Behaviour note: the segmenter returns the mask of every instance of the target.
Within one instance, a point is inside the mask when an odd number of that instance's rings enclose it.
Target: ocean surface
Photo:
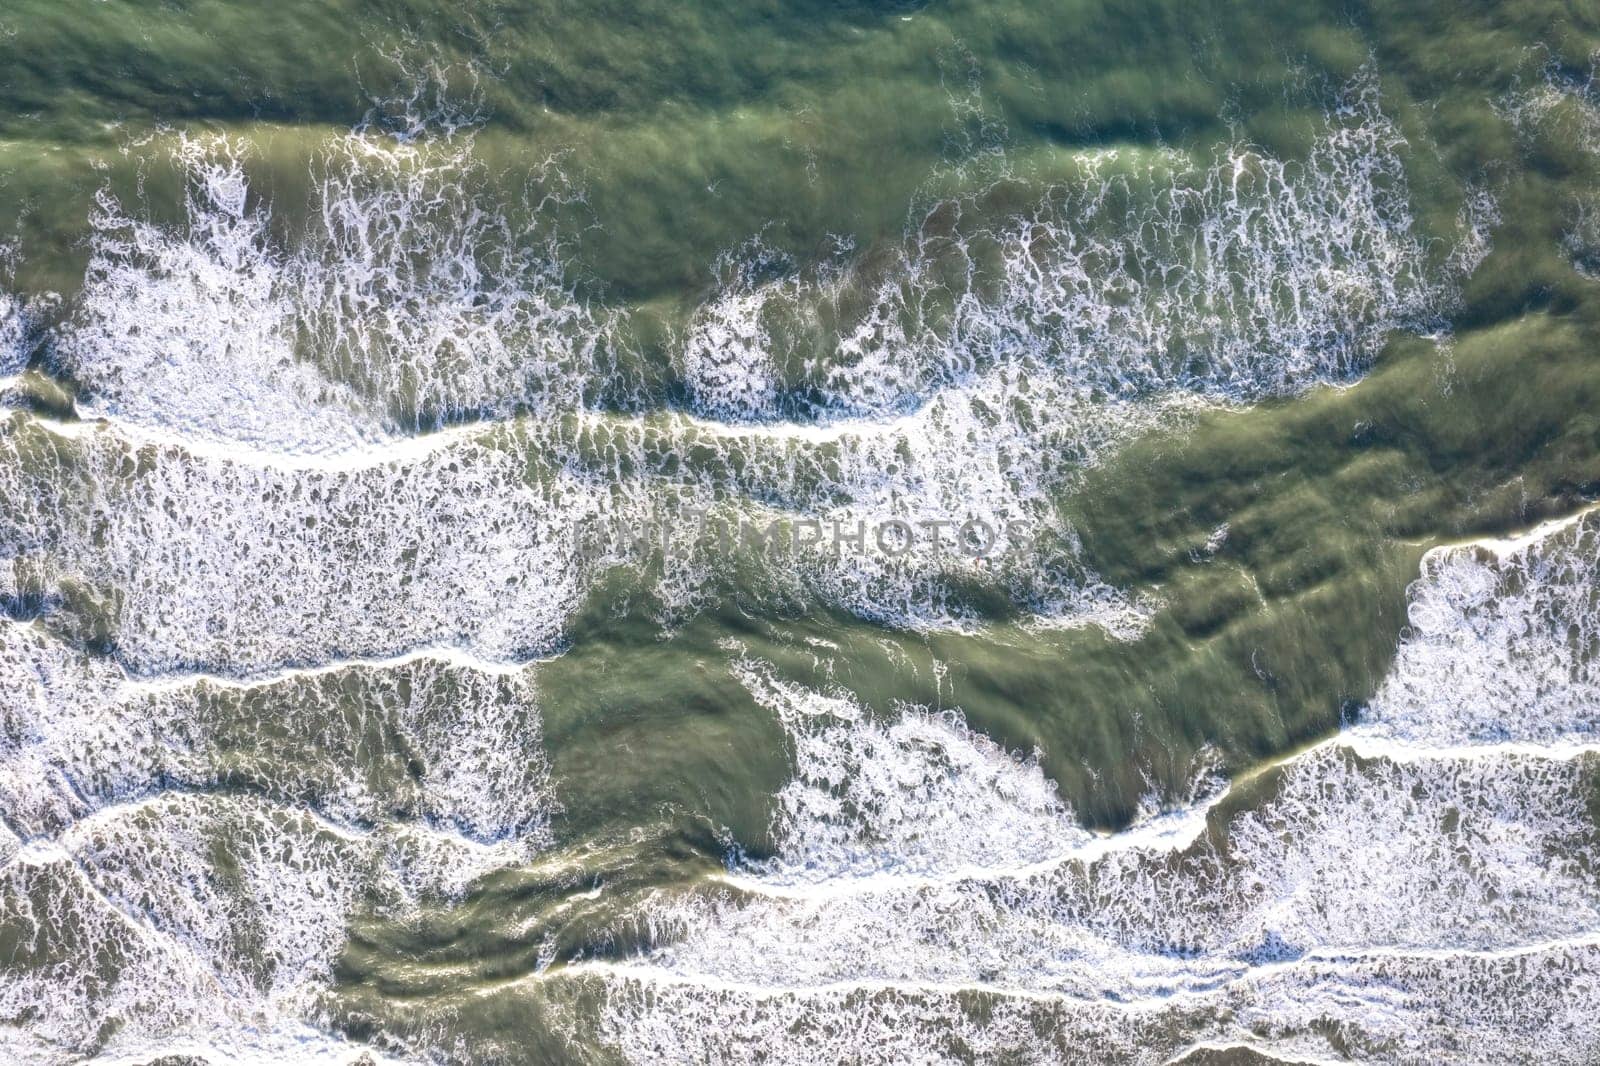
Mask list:
[[[370,0],[6,0],[0,7],[0,1062],[25,1064],[1104,1063],[1600,1063],[1600,9],[1590,2],[1090,0]]]

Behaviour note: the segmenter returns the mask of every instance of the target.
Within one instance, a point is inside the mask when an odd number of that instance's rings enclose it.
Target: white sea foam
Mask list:
[[[1037,765],[1013,760],[993,742],[967,728],[959,715],[913,710],[888,723],[877,722],[847,694],[826,695],[781,679],[760,663],[739,663],[737,674],[761,703],[779,715],[794,747],[796,775],[778,794],[774,831],[781,854],[761,866],[760,877],[777,882],[820,882],[887,871],[897,874],[927,874],[1007,862],[1028,862],[1059,853],[1067,843],[1088,840]]]
[[[21,372],[28,358],[27,339],[27,322],[23,302],[11,293],[0,290],[0,378],[9,378]]]
[[[1591,510],[1576,521],[1521,541],[1436,548],[1424,557],[1421,576],[1410,591],[1410,631],[1400,645],[1394,670],[1362,718],[1361,736],[1420,745],[1527,742],[1551,745],[1600,742],[1600,518]]]
[[[1343,747],[1325,747],[1290,764],[1270,799],[1231,820],[1220,851],[1196,835],[1154,845],[1136,838],[1108,849],[1073,824],[1043,775],[951,722],[910,710],[888,728],[858,717],[853,724],[794,724],[798,777],[778,798],[778,858],[743,871],[707,929],[665,951],[672,968],[753,985],[812,986],[867,980],[981,985],[1133,1000],[1171,988],[1206,988],[1261,961],[1334,949],[1499,947],[1578,936],[1600,927],[1600,896],[1583,876],[1594,859],[1581,797],[1594,776],[1579,763],[1540,759],[1439,759],[1361,764]],[[683,922],[707,917],[695,900]],[[819,881],[818,892],[790,888]]]
[[[1568,73],[1553,56],[1539,70],[1533,88],[1513,90],[1501,103],[1501,110],[1525,142],[1546,136],[1564,149],[1575,146],[1590,157],[1591,166],[1600,166],[1600,52],[1590,57],[1589,70],[1580,78]],[[1567,219],[1561,242],[1579,272],[1590,277],[1600,276],[1600,193],[1585,189],[1573,197],[1567,205]]]
[[[877,622],[909,628],[976,627],[997,592],[1040,624],[1098,624],[1121,636],[1139,632],[1147,609],[1088,570],[1057,504],[1081,472],[1120,441],[1195,403],[1246,401],[1359,375],[1392,329],[1434,329],[1460,275],[1481,258],[1493,203],[1472,197],[1458,257],[1435,263],[1409,216],[1398,132],[1379,107],[1373,78],[1358,77],[1305,160],[1287,162],[1233,143],[1198,163],[1169,152],[1131,161],[1102,153],[1021,219],[977,221],[973,203],[932,205],[897,254],[857,257],[846,243],[799,272],[758,239],[719,262],[721,289],[691,315],[674,358],[697,413],[737,425],[707,433],[693,420],[605,430],[617,455],[594,474],[609,483],[645,476],[634,496],[802,520],[847,531],[888,519],[1027,528],[1033,551],[978,561],[922,535],[908,552],[810,550],[766,570],[769,598],[819,601]],[[283,236],[250,183],[247,147],[230,140],[181,138],[174,152],[189,181],[183,223],[159,226],[104,196],[82,306],[58,346],[84,388],[82,407],[191,454],[301,470],[363,470],[436,450],[387,440],[450,420],[524,412],[577,414],[606,375],[610,326],[574,299],[554,239],[527,238],[487,196],[470,137],[388,137],[373,127],[330,139],[313,162],[312,218],[301,234]],[[664,564],[655,589],[669,620],[714,601],[730,574],[724,560],[708,555]],[[525,442],[551,468],[572,460],[572,438],[535,432]],[[565,608],[553,607],[528,633],[522,652],[555,640]],[[354,643],[337,654],[389,654],[402,644]],[[292,518],[246,507],[260,532]],[[509,644],[446,632],[493,656]],[[553,579],[565,604],[583,590],[563,575]],[[571,494],[560,492],[530,513],[550,516]],[[702,457],[687,489],[680,468],[689,454]],[[365,594],[358,565],[346,575],[358,603]],[[537,185],[562,195],[553,165]],[[252,487],[216,484],[215,491],[255,496]],[[228,580],[247,585],[263,580],[238,568]]]
[[[1126,397],[1183,389],[1222,399],[1250,400],[1349,379],[1365,370],[1389,331],[1437,329],[1461,278],[1482,259],[1496,207],[1485,190],[1473,190],[1462,210],[1462,255],[1435,263],[1411,216],[1398,127],[1383,114],[1370,71],[1353,80],[1304,160],[1281,160],[1247,144],[1220,144],[1210,159],[1194,161],[1171,151],[1126,160],[1116,153],[1083,157],[1080,178],[1052,189],[1028,215],[995,224],[973,203],[938,202],[917,220],[899,256],[845,264],[830,256],[812,278],[783,273],[760,240],[733,257],[724,302],[712,304],[724,333],[740,338],[741,365],[801,367],[820,395],[819,415],[897,412],[924,403],[932,392],[1006,362],[1064,374],[1061,387]],[[837,334],[819,340],[812,326],[823,318],[837,323]],[[718,415],[718,400],[709,397],[703,412]]]
[[[526,659],[554,649],[586,590],[584,565],[575,555],[578,524],[606,505],[607,492],[556,470],[536,468],[514,450],[467,441],[402,461],[351,470],[286,470],[204,458],[170,447],[131,448],[112,432],[91,433],[65,448],[40,441],[36,427],[24,421],[5,442],[10,456],[0,473],[8,491],[9,553],[87,588],[117,636],[117,656],[139,674],[194,669],[245,675],[335,659],[383,657],[420,647],[459,645],[489,659]],[[34,447],[55,458],[49,463],[21,456]]]
[[[935,207],[885,268],[836,256],[814,275],[785,270],[755,244],[723,263],[724,287],[692,315],[675,362],[696,414],[615,418],[582,412],[609,328],[571,295],[556,246],[513,233],[508,214],[473,191],[483,177],[465,143],[363,131],[331,141],[313,166],[314,210],[306,232],[285,237],[248,183],[249,160],[236,141],[179,141],[188,187],[183,224],[160,226],[103,196],[83,301],[59,348],[101,425],[57,433],[14,418],[0,465],[0,594],[45,618],[0,632],[0,670],[17,699],[0,714],[0,927],[26,946],[0,999],[0,1019],[36,1011],[1,1039],[34,1058],[195,1046],[271,1058],[305,1034],[354,911],[446,892],[542,843],[551,806],[529,679],[509,665],[557,647],[601,564],[578,559],[576,527],[666,501],[845,525],[887,517],[1027,524],[1038,550],[1004,563],[921,549],[899,558],[815,551],[763,563],[761,596],[805,595],[879,622],[918,629],[979,623],[962,587],[999,588],[1034,617],[1136,631],[1143,607],[1086,570],[1056,501],[1115,443],[1192,404],[1245,402],[1359,376],[1393,329],[1429,330],[1486,248],[1493,204],[1471,197],[1457,253],[1436,264],[1410,221],[1397,132],[1363,78],[1303,162],[1227,144],[1208,161],[1095,159],[1026,218],[962,226],[963,204]],[[791,737],[796,776],[778,795],[774,857],[645,908],[651,951],[590,973],[608,983],[603,1033],[636,1060],[917,1061],[996,1057],[1156,1060],[1205,1040],[1407,1061],[1469,1047],[1508,1062],[1517,1046],[1563,1062],[1600,1039],[1595,1018],[1539,1004],[1595,991],[1594,759],[1555,747],[1592,738],[1592,530],[1570,552],[1542,540],[1524,555],[1430,555],[1394,675],[1358,730],[1279,769],[1270,789],[1211,835],[1200,801],[1109,840],[1083,831],[1039,765],[973,732],[958,712],[909,707],[878,717],[846,693],[809,691],[757,662],[736,671]],[[668,610],[697,608],[714,580],[751,576],[708,556],[664,563],[656,591]],[[517,426],[402,440],[448,421],[532,412]],[[104,632],[113,660],[67,650],[47,630]],[[1496,705],[1530,706],[1525,722],[1495,732]]]
[[[764,428],[708,434],[693,432],[672,443],[701,447],[737,494],[758,502],[743,515],[758,526],[776,518],[813,523],[814,543],[775,563],[775,583],[879,623],[918,629],[974,626],[983,616],[960,592],[964,584],[1000,591],[1039,619],[1094,621],[1119,634],[1138,630],[1142,617],[1139,607],[1080,563],[1074,532],[1059,516],[1054,495],[1109,442],[1152,420],[1147,413],[1055,395],[1054,405],[1039,400],[1053,385],[1051,376],[1002,365],[964,386],[941,391],[914,413],[883,423],[856,421],[822,434],[773,432]],[[915,533],[909,545],[876,534],[889,521],[910,523]],[[957,541],[961,526],[970,521],[977,541],[994,545],[983,557]],[[867,538],[858,547],[838,546],[834,539],[862,534]]]
[[[1585,1062],[1597,1034],[1590,1006],[1600,989],[1600,950],[1593,943],[1559,944],[1509,957],[1379,957],[1292,963],[1263,973],[1211,998],[1176,996],[1144,1007],[948,988],[861,986],[810,991],[734,988],[712,993],[699,983],[617,979],[611,994],[626,1021],[606,1029],[630,1061],[816,1063],[844,1061],[931,1064],[979,1061],[1046,1063],[1082,1061],[1158,1066],[1202,1046],[1252,1049],[1293,1062],[1326,1063],[1356,1061],[1411,1063],[1469,1061],[1480,1063]]]
[[[0,809],[8,843],[0,849],[0,929],[17,944],[0,997],[0,1017],[29,1019],[3,1043],[31,1061],[69,1061],[86,1052],[109,1061],[184,1047],[236,1061],[346,1061],[354,1052],[314,1029],[331,966],[357,907],[379,906],[404,916],[417,901],[456,898],[472,879],[495,868],[526,861],[547,843],[551,798],[531,671],[484,673],[435,657],[291,676],[249,686],[203,679],[153,685],[129,679],[117,665],[59,644],[35,625],[0,623],[0,678],[9,700],[0,714]]]
[[[957,718],[911,708],[880,721],[844,693],[810,692],[757,663],[737,667],[754,694],[777,713],[795,743],[796,777],[778,798],[775,856],[694,893],[649,903],[646,918],[658,947],[618,964],[575,967],[565,978],[605,984],[607,1037],[632,1060],[683,1061],[762,1054],[765,1061],[960,1061],[970,1055],[1047,1062],[1093,1055],[1108,1062],[1163,1062],[1198,1044],[1239,1045],[1317,1061],[1353,1055],[1367,1061],[1519,1061],[1528,1047],[1553,1062],[1583,1062],[1600,1043],[1600,1019],[1582,1007],[1600,988],[1600,840],[1588,806],[1600,769],[1592,748],[1542,744],[1588,730],[1595,551],[1592,515],[1516,540],[1435,550],[1411,592],[1414,625],[1374,708],[1344,736],[1292,759],[1256,783],[1254,803],[1170,839],[1096,840],[1076,827],[1039,768],[966,731]],[[1472,744],[1511,736],[1532,745]]]
[[[266,209],[248,204],[249,187],[235,146],[230,143],[184,140],[176,153],[188,170],[188,232],[174,233],[127,216],[109,194],[101,193],[94,219],[96,238],[83,291],[83,319],[65,335],[61,356],[84,387],[81,406],[88,413],[102,411],[142,423],[175,425],[201,436],[289,450],[339,450],[383,437],[381,422],[348,387],[328,380],[296,356],[294,311],[280,281],[287,262],[268,246]]]
[[[0,807],[11,829],[31,837],[55,834],[104,806],[126,803],[168,788],[245,788],[286,803],[301,803],[350,824],[375,824],[403,815],[448,832],[487,842],[513,837],[526,842],[544,841],[550,804],[531,669],[491,675],[429,655],[381,666],[356,665],[266,680],[249,686],[201,677],[152,684],[129,679],[116,664],[65,647],[35,626],[6,623],[0,625],[0,672],[11,702],[0,714]]]
[[[245,144],[225,138],[182,138],[173,152],[187,179],[184,224],[171,227],[139,219],[107,193],[99,197],[91,259],[77,319],[63,334],[60,356],[83,387],[80,408],[214,442],[293,454],[335,454],[447,421],[541,408],[556,394],[569,402],[587,376],[604,327],[571,295],[553,245],[515,231],[508,217],[472,188],[485,177],[467,145],[443,141],[399,142],[360,131],[329,139],[314,162],[311,219],[293,240],[276,233],[266,199],[251,189]],[[547,195],[558,196],[560,179],[553,163],[546,165]]]
[[[778,368],[773,364],[774,339],[772,318],[805,311],[803,288],[789,260],[770,249],[757,238],[740,251],[724,255],[717,264],[721,290],[695,310],[678,353],[678,361],[696,412],[724,421],[741,422],[776,417],[780,388]]]
[[[81,823],[48,849],[36,848],[0,869],[0,925],[16,945],[0,995],[0,1016],[28,1021],[3,1039],[26,1061],[82,1061],[83,1056],[128,1057],[184,1039],[214,1051],[233,1047],[246,1059],[301,1051],[307,1060],[336,1060],[340,1045],[296,1019],[312,1010],[366,876],[373,876],[372,859],[299,815],[237,797],[170,795]]]
[[[1374,79],[1356,79],[1305,159],[1285,162],[1246,145],[1227,144],[1198,164],[1173,152],[1128,162],[1113,154],[1085,160],[1079,180],[1052,190],[1027,217],[993,223],[972,203],[938,202],[919,218],[898,255],[853,258],[844,247],[808,272],[795,270],[757,238],[718,264],[724,287],[693,318],[680,363],[696,414],[744,425],[686,443],[712,448],[723,490],[774,503],[787,518],[816,520],[827,531],[895,518],[913,523],[977,520],[994,530],[1026,526],[1039,547],[1019,558],[972,560],[923,534],[906,554],[812,552],[784,576],[807,594],[877,622],[911,628],[971,627],[983,619],[961,590],[996,588],[1038,622],[1097,623],[1122,636],[1138,632],[1146,611],[1079,564],[1076,538],[1057,507],[1083,471],[1128,437],[1195,406],[1289,394],[1360,376],[1391,332],[1439,330],[1461,279],[1486,256],[1496,207],[1484,190],[1474,190],[1462,209],[1460,242],[1449,255],[1434,256],[1411,219],[1398,130],[1379,108]],[[792,431],[771,423],[798,418]]]
[[[1374,1058],[1407,1061],[1384,1044],[1401,1037],[1413,1056],[1437,1049],[1406,1035],[1421,1027],[1431,1040],[1449,1039],[1449,1025],[1418,1025],[1429,1011],[1413,992],[1369,986],[1371,971],[1402,967],[1422,983],[1445,984],[1466,955],[1513,952],[1530,943],[1554,942],[1557,965],[1576,977],[1569,953],[1582,952],[1591,985],[1600,902],[1593,886],[1593,831],[1582,810],[1594,774],[1564,763],[1434,762],[1360,768],[1347,753],[1331,751],[1291,769],[1285,794],[1232,824],[1226,850],[1121,850],[1035,872],[993,871],[903,886],[868,877],[818,894],[705,894],[658,908],[653,921],[666,946],[613,974],[608,1030],[623,1049],[645,1059],[642,1040],[660,1039],[670,1024],[689,1036],[650,1050],[670,1062],[737,1053],[745,1039],[762,1042],[776,1061],[821,1061],[808,1033],[848,1024],[874,1061],[893,1061],[896,1044],[938,1046],[948,1025],[979,999],[997,999],[1026,1014],[1039,1001],[1056,1005],[1045,1027],[1015,1050],[1038,1060],[1101,1051],[1076,1030],[1083,1015],[1108,1023],[1089,1032],[1111,1060],[1159,1061],[1195,1039],[1225,1037],[1253,1043],[1252,1020],[1327,1056],[1336,1050],[1318,1039],[1319,1020],[1337,1020],[1354,1043],[1374,1046]],[[1505,1055],[1509,1037],[1550,1041],[1574,1062],[1599,1035],[1592,1018],[1563,1034],[1526,1001],[1520,1012],[1488,1027]],[[751,1012],[776,1014],[786,1024],[748,1028]],[[906,1005],[930,1004],[931,1018]]]

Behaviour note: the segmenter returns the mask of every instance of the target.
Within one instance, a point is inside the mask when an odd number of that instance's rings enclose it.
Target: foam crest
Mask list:
[[[94,432],[60,444],[24,420],[5,443],[12,457],[0,470],[8,491],[12,552],[51,577],[49,584],[81,586],[80,614],[100,617],[116,637],[116,657],[138,674],[197,669],[244,675],[339,659],[383,657],[421,647],[458,645],[491,660],[527,659],[554,649],[585,591],[586,565],[576,555],[577,524],[608,504],[606,489],[531,462],[511,450],[469,440],[410,459],[352,470],[286,470],[194,455],[170,446],[129,447],[116,433]],[[42,465],[22,458],[36,448],[53,458]]]
[[[1235,938],[1259,951],[1290,953],[1380,946],[1437,949],[1493,949],[1582,936],[1600,929],[1600,900],[1591,875],[1597,859],[1595,829],[1586,808],[1586,795],[1596,781],[1593,761],[1521,757],[1447,758],[1402,762],[1359,760],[1344,748],[1327,748],[1291,765],[1273,799],[1229,823],[1228,857],[1239,866],[1252,907]]]
[[[913,524],[976,520],[992,529],[1027,528],[1036,547],[1019,557],[975,560],[924,535],[904,554],[811,552],[780,576],[805,594],[878,623],[916,629],[978,626],[996,593],[1043,624],[1096,623],[1124,637],[1138,632],[1148,611],[1081,565],[1075,535],[1057,506],[1088,467],[1135,434],[1206,404],[1254,401],[1359,377],[1391,332],[1440,330],[1461,281],[1487,253],[1496,205],[1484,190],[1472,190],[1462,209],[1460,239],[1450,253],[1436,255],[1413,226],[1397,128],[1382,112],[1370,72],[1353,81],[1304,159],[1285,161],[1243,144],[1224,144],[1202,163],[1171,153],[1125,160],[1113,152],[1083,160],[1079,179],[1051,190],[1030,213],[996,223],[973,201],[944,201],[927,208],[896,253],[854,260],[843,247],[806,272],[794,269],[757,239],[720,261],[723,289],[693,317],[680,360],[691,403],[700,416],[753,425],[690,443],[714,450],[713,494],[731,489],[790,518],[846,530],[892,518]]]
[[[775,1061],[807,1062],[846,1029],[871,1048],[922,1047],[920,1062],[961,1061],[968,1053],[1013,1055],[1030,1062],[1102,1053],[1110,1061],[1162,1061],[1197,1043],[1235,1043],[1327,1058],[1357,1047],[1376,1062],[1445,1054],[1467,1033],[1506,1062],[1523,1042],[1550,1048],[1559,1061],[1576,1061],[1600,1036],[1593,1018],[1554,1022],[1523,995],[1526,959],[1549,957],[1552,981],[1592,987],[1600,925],[1600,839],[1588,808],[1600,768],[1593,758],[1482,750],[1461,755],[1359,756],[1349,742],[1325,743],[1277,768],[1253,804],[1186,835],[1097,841],[1077,827],[1038,768],[966,732],[959,719],[911,707],[880,723],[843,692],[814,692],[746,662],[739,675],[786,726],[795,747],[796,777],[778,796],[775,859],[739,866],[726,882],[647,905],[645,921],[658,946],[599,975],[607,990],[606,1032],[626,1055],[678,1061],[740,1054],[746,1038],[769,1041]],[[1447,581],[1438,569],[1461,556],[1484,567],[1466,548],[1435,552],[1412,594],[1419,617],[1441,587],[1499,615],[1493,626],[1441,615],[1435,631],[1532,633],[1515,618],[1569,598],[1558,577],[1594,554],[1582,521],[1491,553],[1523,580]],[[1421,692],[1471,708],[1474,692],[1426,688],[1416,655],[1401,653],[1386,693]],[[1563,649],[1531,643],[1521,654],[1532,677],[1562,662]],[[1016,1023],[982,1030],[982,1044],[971,1026],[998,1013]],[[1486,1022],[1485,1002],[1515,1002]]]
[[[1414,745],[1525,742],[1552,745],[1600,741],[1600,518],[1591,510],[1572,521],[1514,542],[1436,548],[1424,557],[1421,577],[1409,590],[1409,629],[1388,679],[1362,717],[1361,736]]]
[[[82,409],[215,442],[295,455],[338,453],[459,419],[497,416],[572,399],[589,375],[606,326],[575,299],[565,281],[555,242],[518,231],[508,215],[476,190],[486,176],[466,140],[392,141],[376,133],[358,131],[328,140],[313,159],[310,216],[301,233],[285,238],[247,174],[248,147],[226,138],[181,138],[173,153],[186,179],[183,223],[170,226],[139,220],[106,192],[97,199],[94,243],[78,314],[59,344],[62,359],[82,387]],[[531,180],[550,203],[566,195],[553,159]],[[544,203],[523,205],[536,221]]]
[[[526,861],[547,843],[552,800],[530,672],[485,673],[423,657],[390,667],[351,667],[250,685],[202,680],[154,685],[129,679],[115,664],[66,647],[31,625],[0,624],[0,676],[11,699],[0,716],[0,935],[16,947],[6,959],[0,1016],[27,1022],[3,1039],[32,1062],[189,1051],[236,1061],[346,1061],[351,1049],[317,1031],[333,964],[357,909],[374,907],[403,919],[423,903],[459,899],[472,880],[496,868]]]
[[[319,1003],[354,906],[392,894],[375,851],[304,816],[245,798],[172,794],[108,811],[77,825],[50,846],[33,846],[0,870],[0,927],[15,949],[6,962],[7,980],[0,984],[0,1017],[27,1021],[0,1039],[27,1062],[132,1061],[144,1056],[188,1053],[240,1062],[346,1062],[358,1051],[307,1022],[320,1016]]]
[[[890,723],[877,722],[846,693],[826,695],[783,680],[757,662],[739,664],[737,674],[761,703],[779,715],[794,748],[796,775],[779,793],[773,829],[780,855],[758,867],[763,880],[813,882],[885,871],[922,874],[1036,859],[1058,853],[1069,842],[1087,839],[1036,762],[1019,762],[987,738],[970,730],[958,713],[912,710]]]
[[[242,686],[219,684],[205,677],[156,687],[129,680],[115,664],[65,647],[32,626],[0,625],[0,673],[13,700],[0,716],[0,807],[10,828],[29,837],[56,835],[99,809],[135,801],[166,789],[244,789],[282,803],[305,805],[341,823],[370,826],[402,818],[486,844],[509,838],[531,847],[545,842],[552,803],[531,671],[493,675],[426,657],[390,667],[349,667]]]

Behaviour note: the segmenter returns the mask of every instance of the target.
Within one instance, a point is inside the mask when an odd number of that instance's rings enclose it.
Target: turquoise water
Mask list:
[[[0,30],[0,1058],[30,1062],[1571,1062],[1600,1055],[1600,361],[1600,14],[1560,3],[1299,5],[845,2],[743,5],[11,3]]]

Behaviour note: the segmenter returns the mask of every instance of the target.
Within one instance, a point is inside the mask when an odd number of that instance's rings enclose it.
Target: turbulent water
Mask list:
[[[0,13],[0,1048],[6,1062],[1589,1063],[1600,1057],[1600,12],[1530,0],[1427,13],[1406,6],[970,3],[625,4],[67,4],[15,0]]]

